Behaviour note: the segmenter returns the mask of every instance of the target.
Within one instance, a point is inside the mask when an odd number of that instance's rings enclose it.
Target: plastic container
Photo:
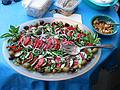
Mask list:
[[[118,1],[119,0],[112,0],[114,1],[107,3],[109,2],[103,3],[98,2],[100,1],[94,0],[84,0],[84,2],[94,9],[99,10],[104,10],[109,8],[110,7],[114,6]]]
[[[54,5],[58,7],[59,9],[60,7],[60,9],[63,14],[64,15],[68,16],[72,14],[80,3],[82,1],[80,0],[57,0]]]
[[[23,5],[26,10],[27,14],[28,15],[33,17],[40,18],[43,16],[50,6],[52,2],[51,0],[23,0]]]

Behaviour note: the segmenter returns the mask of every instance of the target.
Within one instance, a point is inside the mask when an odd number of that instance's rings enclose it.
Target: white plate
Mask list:
[[[65,80],[68,79],[83,75],[83,74],[87,72],[94,67],[99,60],[101,54],[101,50],[100,48],[97,54],[96,54],[94,59],[84,67],[82,69],[75,73],[64,73],[48,74],[43,74],[45,75],[35,72],[28,71],[28,70],[20,66],[17,66],[12,63],[9,59],[9,55],[7,49],[6,50],[7,43],[7,39],[5,42],[4,40],[2,51],[3,49],[3,53],[5,58],[7,62],[13,69],[19,73],[28,77],[40,80],[51,81]],[[40,20],[44,20],[46,22],[50,22],[50,23],[54,21],[62,21],[64,23],[66,22],[70,24],[74,25],[78,24],[79,25],[79,29],[80,28],[83,30],[87,30],[91,32],[93,32],[84,25],[79,23],[72,20],[67,19],[63,18],[40,18],[42,19],[33,20],[25,23],[21,25],[20,24],[20,29],[21,29],[24,27],[22,26],[34,24]]]

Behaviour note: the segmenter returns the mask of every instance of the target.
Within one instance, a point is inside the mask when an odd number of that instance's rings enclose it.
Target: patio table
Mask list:
[[[0,90],[91,90],[91,75],[94,74],[94,71],[99,69],[102,64],[103,63],[108,59],[106,58],[112,57],[112,53],[118,49],[119,45],[120,37],[119,39],[120,34],[120,30],[117,31],[119,32],[115,35],[108,37],[99,36],[101,37],[101,43],[104,44],[108,44],[106,43],[113,44],[114,46],[114,48],[112,50],[108,49],[102,49],[102,53],[99,61],[92,69],[83,75],[72,79],[61,81],[45,81],[32,79],[24,76],[14,71],[6,62],[3,56],[2,51],[2,45],[4,40],[0,39]],[[22,6],[21,2],[17,2],[19,3],[14,3],[10,5],[6,6],[0,4],[0,35],[8,31],[9,26],[12,25],[19,25],[25,22],[35,19],[36,18],[31,17],[26,15],[26,12]],[[81,14],[82,16],[82,20],[83,24],[90,28],[92,31],[91,20],[92,18],[97,15],[107,15],[111,17],[117,22],[119,22],[119,18],[114,8],[112,8],[102,11],[98,11],[90,7],[82,1],[78,7],[77,11],[74,13]],[[52,15],[48,12],[43,16],[46,17],[52,17]],[[53,4],[50,8],[51,9],[56,8]]]

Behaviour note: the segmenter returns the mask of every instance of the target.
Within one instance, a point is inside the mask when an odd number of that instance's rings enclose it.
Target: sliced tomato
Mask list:
[[[61,67],[61,57],[57,56],[55,59],[56,64],[57,62],[56,67],[59,68]]]
[[[72,26],[70,26],[66,28],[69,30],[76,30],[76,28]]]
[[[79,62],[76,58],[74,61],[74,66],[78,65],[79,63]]]
[[[73,37],[74,32],[75,31],[70,31],[66,34],[71,37],[72,35]]]
[[[55,44],[53,48],[53,49],[58,50],[60,49],[60,41],[59,40],[55,38],[54,40]]]
[[[46,48],[49,49],[51,49],[53,45],[52,43],[52,39],[50,38],[48,38],[47,41],[48,43]]]
[[[47,44],[44,43],[43,49],[46,51],[47,49]]]
[[[37,60],[39,59],[36,57],[29,63],[32,64]]]
[[[82,50],[87,54],[89,53],[88,49],[85,48],[85,49]]]
[[[71,41],[64,40],[62,41],[64,45],[68,45],[73,44],[75,43],[72,41]]]
[[[44,43],[43,40],[39,40],[39,44],[38,48],[42,47],[43,43]]]
[[[39,39],[36,39],[36,43],[35,48],[39,48],[40,44],[41,43]]]
[[[30,37],[26,37],[24,41],[24,45],[27,46],[31,40],[30,41]]]
[[[8,47],[6,48],[15,49],[18,47],[14,45],[10,46],[6,46]]]
[[[32,39],[29,43],[29,44],[33,46],[33,41]]]
[[[39,60],[37,64],[37,66],[36,64],[34,68],[37,69],[43,65],[44,63],[44,58],[39,58],[41,59],[37,59]]]
[[[19,45],[24,41],[24,37],[21,36],[19,40],[18,41],[18,45]]]
[[[19,52],[24,48],[20,47],[16,49],[15,52]]]
[[[29,59],[26,59],[22,62],[25,63],[29,61]]]
[[[87,35],[83,33],[79,33],[77,36],[78,40],[79,39],[83,36],[84,37]]]
[[[87,43],[87,46],[93,46],[93,44],[91,43]]]
[[[82,60],[85,60],[85,58],[83,54],[82,53],[78,54],[81,56]]]
[[[31,59],[29,60],[33,59],[33,55],[31,51],[28,58],[29,59]]]
[[[81,37],[82,36],[80,32],[77,36],[78,39],[81,38]]]

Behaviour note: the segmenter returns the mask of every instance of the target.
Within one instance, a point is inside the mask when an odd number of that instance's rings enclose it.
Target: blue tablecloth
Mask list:
[[[29,78],[19,74],[16,72],[8,65],[7,64],[3,56],[2,51],[2,46],[3,40],[0,40],[0,90],[90,90],[91,88],[91,82],[90,77],[93,73],[93,72],[99,68],[102,63],[106,61],[108,57],[112,57],[112,53],[116,50],[117,50],[119,43],[120,39],[119,38],[120,34],[120,30],[117,31],[119,32],[115,35],[110,37],[100,37],[102,38],[101,43],[102,41],[102,44],[110,43],[114,45],[114,49],[110,50],[106,49],[102,49],[102,54],[100,59],[96,66],[91,70],[85,74],[79,77],[77,77],[73,79],[63,81],[51,82],[37,80]],[[10,5],[6,6],[2,6],[4,5],[0,4],[0,35],[8,31],[9,25],[18,25],[27,21],[35,19],[26,15],[26,11],[24,9],[21,4],[21,2],[17,3],[14,3]],[[82,15],[83,24],[84,24],[90,28],[91,29],[92,29],[91,22],[91,18],[95,16],[95,15],[99,15],[104,14],[112,17],[117,22],[119,22],[119,19],[117,14],[113,8],[111,8],[105,11],[98,11],[91,8],[82,1],[82,2],[79,6],[77,11],[75,12]],[[46,13],[44,17],[50,17],[52,16],[49,12],[47,13]],[[54,8],[56,7],[52,5],[50,9]]]

